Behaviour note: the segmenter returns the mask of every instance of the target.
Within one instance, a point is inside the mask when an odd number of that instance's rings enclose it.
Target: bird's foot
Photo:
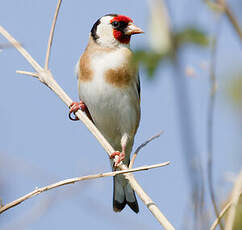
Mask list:
[[[69,118],[74,121],[75,121],[79,120],[77,116],[76,115],[73,119],[72,115],[71,117],[72,113],[76,113],[80,108],[83,112],[86,112],[87,110],[87,108],[84,102],[82,101],[78,102],[72,102],[70,106],[68,107],[70,108],[69,113]]]
[[[118,167],[118,166],[122,160],[123,161],[125,158],[125,152],[121,152],[117,151],[115,152],[113,152],[110,156],[111,159],[114,159],[114,167]]]

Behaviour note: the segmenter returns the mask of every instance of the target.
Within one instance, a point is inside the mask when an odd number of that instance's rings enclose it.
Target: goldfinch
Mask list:
[[[130,41],[131,35],[143,33],[141,29],[134,25],[133,20],[126,16],[115,14],[107,14],[96,21],[91,30],[87,47],[77,63],[76,70],[78,81],[78,87],[80,103],[73,102],[70,108],[69,118],[71,114],[79,109],[83,110],[113,147],[117,151],[112,154],[111,162],[113,170],[117,170],[116,168],[121,161],[128,166],[130,161],[130,153],[131,153],[135,135],[140,122],[140,82],[137,67],[131,64],[132,52],[130,48]],[[135,194],[128,182],[123,175],[118,175],[114,177],[113,201],[113,210],[119,213],[127,204],[134,212],[138,213],[139,209]],[[117,160],[114,156],[118,156]]]

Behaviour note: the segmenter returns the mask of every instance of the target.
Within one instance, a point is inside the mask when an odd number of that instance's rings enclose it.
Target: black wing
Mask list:
[[[137,83],[138,84],[136,84],[139,98],[140,99],[141,88],[140,85],[140,77],[138,72]]]

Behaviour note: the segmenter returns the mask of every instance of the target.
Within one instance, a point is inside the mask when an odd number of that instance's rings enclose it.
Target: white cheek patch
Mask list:
[[[100,23],[97,27],[97,29],[96,33],[98,37],[97,41],[98,43],[99,44],[106,47],[111,47],[118,46],[119,44],[119,42],[114,38],[113,33],[113,28],[110,22],[112,19],[112,17],[110,16],[106,16],[100,19]]]
[[[100,45],[106,47],[112,47],[118,45],[118,41],[114,38],[113,34],[113,30],[111,26],[112,25],[99,25],[96,33],[98,37],[97,42]]]
[[[111,37],[112,39],[113,35],[113,29],[111,24],[104,23],[100,23],[97,27],[97,31],[96,32],[99,38],[106,38],[106,40],[109,36],[109,38]]]

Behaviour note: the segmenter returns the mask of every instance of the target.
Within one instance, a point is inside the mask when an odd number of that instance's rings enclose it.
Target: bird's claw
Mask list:
[[[123,152],[115,151],[117,152],[113,152],[110,156],[111,159],[114,159],[114,167],[118,167],[118,166],[121,162],[122,161],[125,159],[125,153]]]
[[[68,107],[70,108],[69,112],[69,116],[70,120],[76,121],[79,120],[77,116],[74,117],[74,119],[71,115],[76,112],[80,109],[83,111],[86,111],[87,108],[84,102],[80,101],[81,102],[72,102],[70,106]]]

